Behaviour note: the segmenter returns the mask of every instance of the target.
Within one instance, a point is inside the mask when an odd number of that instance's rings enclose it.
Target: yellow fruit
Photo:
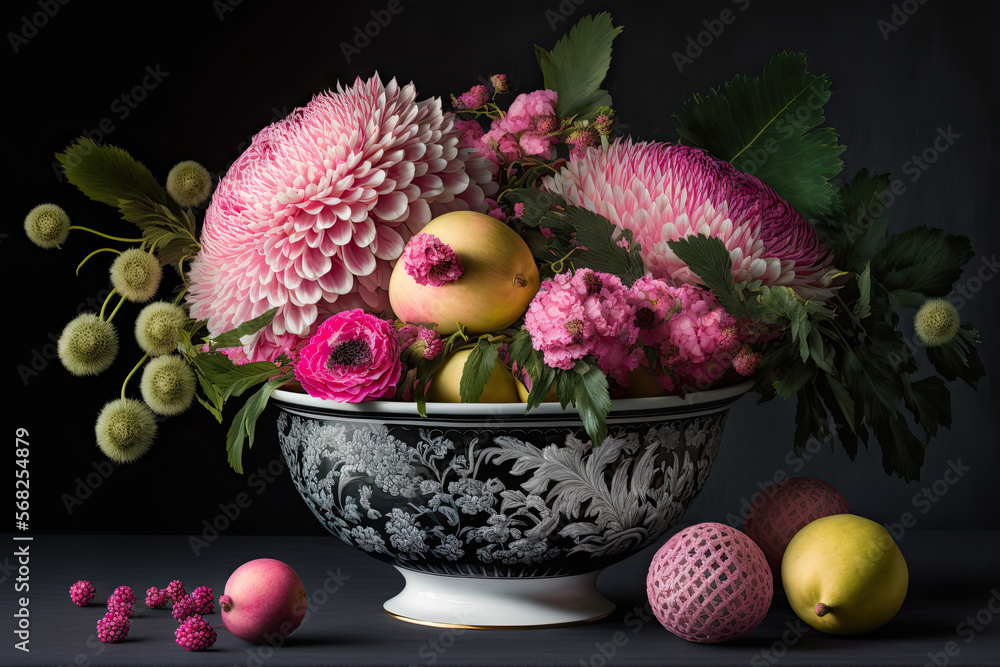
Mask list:
[[[527,402],[530,392],[524,384],[519,380],[515,378],[516,387],[519,398],[521,402]],[[557,383],[553,382],[545,396],[542,400],[542,402],[558,402],[557,389]]]
[[[806,623],[819,630],[833,634],[855,634],[869,632],[882,626],[894,617],[902,605],[908,587],[908,571],[906,563],[895,541],[883,526],[871,520],[852,514],[840,514],[820,518],[806,525],[791,540],[784,554],[781,566],[782,583],[792,610]]]
[[[397,318],[405,322],[428,325],[436,324],[438,333],[445,336],[457,331],[457,322],[461,322],[471,336],[503,329],[511,325],[524,313],[540,286],[538,269],[530,250],[522,238],[505,224],[490,216],[472,211],[454,211],[435,218],[421,230],[449,245],[456,254],[464,269],[459,279],[440,286],[418,284],[406,271],[404,261],[397,261],[390,279],[389,288],[390,304]]]
[[[427,394],[427,401],[432,402],[461,402],[460,391],[460,384],[466,362],[473,348],[466,348],[452,354],[435,374]],[[513,376],[501,362],[496,361],[491,376],[477,402],[484,403],[499,403],[518,402],[518,395]]]
[[[657,397],[666,395],[667,391],[662,388],[648,368],[640,364],[637,368],[629,373],[629,382],[626,392],[627,396],[632,398],[651,397]]]

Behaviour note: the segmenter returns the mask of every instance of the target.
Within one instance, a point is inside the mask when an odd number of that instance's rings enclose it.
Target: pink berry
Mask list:
[[[162,608],[167,603],[167,597],[165,591],[156,588],[156,587],[152,587],[147,589],[145,601],[146,605],[151,608]]]
[[[174,602],[171,613],[175,620],[180,622],[191,616],[196,614],[199,606],[199,600],[190,595],[186,595]]]
[[[209,649],[217,639],[217,634],[213,627],[199,615],[193,615],[186,618],[180,625],[175,632],[176,643],[189,651],[199,651]]]
[[[131,604],[135,602],[136,597],[132,590],[129,586],[119,586],[114,591],[108,600],[109,605],[112,601],[116,601]]]
[[[86,606],[95,598],[96,591],[93,585],[88,580],[80,580],[72,585],[69,590],[72,601],[78,606]]]
[[[748,345],[744,345],[740,352],[733,358],[733,367],[741,376],[749,377],[755,373],[763,356],[758,352],[754,352]]]
[[[164,590],[168,599],[174,602],[176,602],[187,594],[183,584],[180,580],[172,580]]]
[[[109,611],[104,617],[97,622],[97,634],[100,641],[106,643],[111,643],[120,641],[126,637],[129,629],[130,624],[128,618],[122,614],[114,611]]]
[[[109,612],[117,612],[128,618],[133,617],[134,613],[132,604],[113,598],[109,600],[107,607]]]
[[[199,586],[193,591],[192,596],[197,602],[195,614],[205,615],[214,613],[214,605],[215,601],[213,592],[210,586]]]

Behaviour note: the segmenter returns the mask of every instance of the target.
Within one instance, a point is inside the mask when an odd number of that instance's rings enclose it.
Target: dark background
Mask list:
[[[890,524],[909,511],[920,528],[1000,528],[996,507],[997,405],[990,382],[997,372],[997,235],[992,161],[996,130],[992,36],[998,12],[979,3],[791,2],[608,3],[577,0],[488,4],[398,1],[402,10],[347,59],[342,48],[392,3],[270,3],[260,2],[142,3],[126,4],[44,1],[9,3],[3,11],[5,81],[7,222],[0,238],[0,261],[8,287],[4,337],[12,399],[5,411],[8,433],[20,427],[29,431],[32,533],[134,533],[201,534],[214,521],[231,534],[321,534],[284,472],[270,409],[259,422],[258,442],[244,457],[246,476],[232,473],[225,458],[225,429],[196,404],[186,415],[161,422],[156,443],[146,458],[127,466],[110,466],[95,445],[93,423],[103,403],[118,396],[122,381],[141,355],[130,336],[138,306],[126,303],[115,318],[124,347],[113,367],[99,378],[74,378],[54,359],[54,340],[80,307],[107,288],[108,254],[92,259],[76,277],[73,268],[88,252],[105,244],[96,236],[74,231],[61,251],[42,251],[25,240],[22,218],[35,204],[50,201],[65,207],[74,223],[129,237],[134,232],[111,208],[88,200],[56,175],[53,155],[84,132],[127,150],[162,179],[177,161],[194,159],[222,174],[260,128],[308,101],[313,93],[374,74],[416,84],[421,97],[459,94],[495,72],[507,72],[517,92],[536,90],[542,82],[531,45],[549,47],[582,16],[607,9],[623,27],[607,82],[624,130],[640,140],[673,139],[671,112],[689,97],[742,73],[758,75],[771,55],[782,50],[806,52],[812,72],[829,74],[834,86],[827,120],[841,134],[847,177],[862,167],[893,174],[906,188],[889,206],[891,232],[927,224],[969,236],[977,253],[958,283],[970,292],[959,312],[984,334],[980,352],[989,373],[976,391],[951,382],[954,424],[929,444],[921,482],[906,483],[883,473],[877,446],[850,461],[838,445],[816,446],[801,460],[792,455],[793,401],[756,405],[754,396],[744,397],[733,409],[718,464],[684,522],[719,521],[739,524],[743,503],[764,485],[783,475],[817,475],[842,489],[856,513]],[[146,78],[147,68],[167,74],[131,110],[119,100]],[[242,492],[251,501],[234,519],[220,519]],[[949,131],[959,137],[942,152],[934,151],[935,138]],[[926,150],[934,162],[923,172],[911,161]],[[693,59],[679,70],[672,55],[690,48]],[[943,476],[951,463],[962,468],[962,477]],[[716,21],[727,8],[734,18],[727,26]],[[138,379],[131,380],[128,393],[138,397]],[[10,34],[26,36],[14,51]]]

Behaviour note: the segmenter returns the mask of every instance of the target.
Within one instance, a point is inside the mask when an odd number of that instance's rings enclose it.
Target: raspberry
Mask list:
[[[754,352],[748,345],[744,345],[740,352],[733,358],[733,367],[741,376],[749,377],[755,373],[763,356],[758,352]]]
[[[78,606],[87,606],[92,600],[97,592],[94,587],[88,580],[80,580],[72,585],[69,590],[72,601]]]
[[[136,597],[132,590],[129,586],[120,586],[114,590],[114,591],[108,600],[108,604],[112,604],[112,601],[117,601],[127,603],[130,605],[136,601]]]
[[[183,584],[180,580],[172,580],[165,589],[163,589],[168,599],[174,602],[176,602],[187,594]]]
[[[200,615],[205,615],[214,613],[214,595],[212,589],[207,586],[199,586],[193,591],[192,596],[197,601],[195,612]]]
[[[192,615],[185,619],[180,625],[175,632],[176,643],[189,651],[200,651],[210,648],[216,640],[217,634],[213,627],[199,615]]]
[[[179,622],[180,622],[191,616],[196,614],[199,606],[199,600],[190,595],[187,595],[175,601],[172,608],[172,616]]]
[[[152,587],[147,589],[145,601],[146,605],[151,608],[161,608],[166,605],[167,599],[166,591]]]
[[[104,617],[97,622],[97,634],[100,641],[106,643],[111,643],[120,641],[126,637],[128,632],[130,623],[127,617],[115,611],[109,611]]]

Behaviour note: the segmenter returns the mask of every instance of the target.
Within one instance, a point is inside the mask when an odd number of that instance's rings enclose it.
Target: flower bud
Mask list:
[[[148,451],[155,435],[157,426],[152,412],[143,402],[129,398],[120,398],[105,405],[98,417],[95,427],[97,443],[102,452],[117,463],[127,463],[138,459]]]
[[[97,375],[112,364],[118,352],[119,344],[117,333],[113,325],[92,313],[83,313],[69,322],[64,329],[58,341],[57,350],[61,362],[68,371],[76,376]]]
[[[116,290],[129,301],[136,302],[146,302],[156,293],[162,278],[162,267],[155,256],[138,248],[131,248],[121,253],[112,264],[110,269],[111,281]]]
[[[211,174],[200,164],[191,160],[178,163],[170,171],[167,178],[166,189],[171,198],[181,206],[190,207],[198,206],[208,198],[211,191],[212,183]]]
[[[27,215],[24,221],[24,228],[29,239],[36,245],[42,248],[47,249],[60,247],[69,235],[70,220],[65,211],[55,204],[45,203],[34,207]]]

